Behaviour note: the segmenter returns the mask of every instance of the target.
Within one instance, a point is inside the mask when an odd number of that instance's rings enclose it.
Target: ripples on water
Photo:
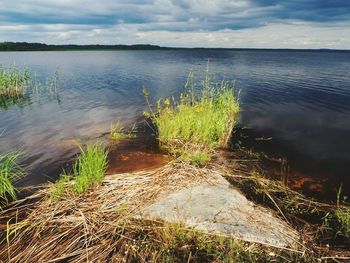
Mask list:
[[[350,144],[349,134],[350,126],[350,52],[334,51],[252,51],[204,50],[186,50],[182,51],[119,51],[97,52],[12,52],[0,53],[0,64],[11,65],[14,61],[19,66],[25,65],[41,76],[52,74],[58,67],[60,78],[60,104],[55,101],[31,101],[30,105],[21,108],[14,106],[6,110],[0,108],[0,129],[5,131],[0,138],[0,152],[12,149],[21,149],[27,152],[27,159],[24,163],[32,173],[21,184],[36,184],[57,176],[63,164],[77,153],[76,144],[89,138],[95,138],[108,131],[111,123],[117,119],[122,120],[125,125],[130,125],[141,116],[146,105],[142,93],[142,85],[148,86],[153,99],[165,96],[176,96],[181,92],[189,71],[193,68],[198,72],[199,79],[205,70],[208,58],[210,62],[210,71],[216,79],[236,80],[236,87],[241,90],[241,126],[247,127],[249,132],[257,136],[273,137],[272,142],[253,145],[257,149],[267,151],[283,156],[287,156],[297,177],[299,169],[305,176],[330,178],[332,182],[327,190],[332,191],[341,181],[349,182]]]

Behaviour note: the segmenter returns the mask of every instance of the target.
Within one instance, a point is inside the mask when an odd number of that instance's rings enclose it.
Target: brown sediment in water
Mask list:
[[[134,138],[128,139],[118,142],[112,146],[109,152],[109,165],[107,173],[112,174],[138,171],[158,168],[163,166],[167,164],[170,160],[168,156],[160,152],[157,145],[155,138],[150,136],[142,136]]]

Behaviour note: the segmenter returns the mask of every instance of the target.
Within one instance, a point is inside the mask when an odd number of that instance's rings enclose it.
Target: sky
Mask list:
[[[151,44],[176,47],[212,47],[235,48],[317,48],[350,49],[350,0],[170,0],[30,0],[0,0],[0,41],[37,42],[52,44]]]

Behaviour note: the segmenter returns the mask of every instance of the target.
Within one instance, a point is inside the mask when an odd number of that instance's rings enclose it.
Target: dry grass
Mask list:
[[[81,195],[74,194],[63,196],[59,200],[52,198],[50,194],[56,186],[52,185],[39,191],[27,199],[16,202],[0,213],[1,233],[6,232],[7,239],[0,243],[0,259],[4,261],[19,262],[45,262],[71,259],[72,262],[108,260],[115,251],[127,228],[143,228],[140,224],[130,222],[124,227],[125,220],[129,219],[134,216],[138,208],[147,204],[156,198],[159,193],[166,191],[173,191],[177,189],[209,178],[210,170],[202,169],[196,169],[189,165],[183,164],[170,164],[162,168],[148,172],[130,173],[109,176],[104,180],[102,185]],[[7,227],[4,222],[8,222]]]

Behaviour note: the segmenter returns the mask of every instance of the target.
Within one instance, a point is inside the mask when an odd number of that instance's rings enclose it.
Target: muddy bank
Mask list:
[[[116,142],[110,146],[108,158],[108,168],[107,173],[111,174],[140,171],[143,170],[159,168],[167,164],[170,160],[168,156],[164,154],[158,149],[158,145],[156,139],[152,136],[138,136],[135,138],[131,138]]]

